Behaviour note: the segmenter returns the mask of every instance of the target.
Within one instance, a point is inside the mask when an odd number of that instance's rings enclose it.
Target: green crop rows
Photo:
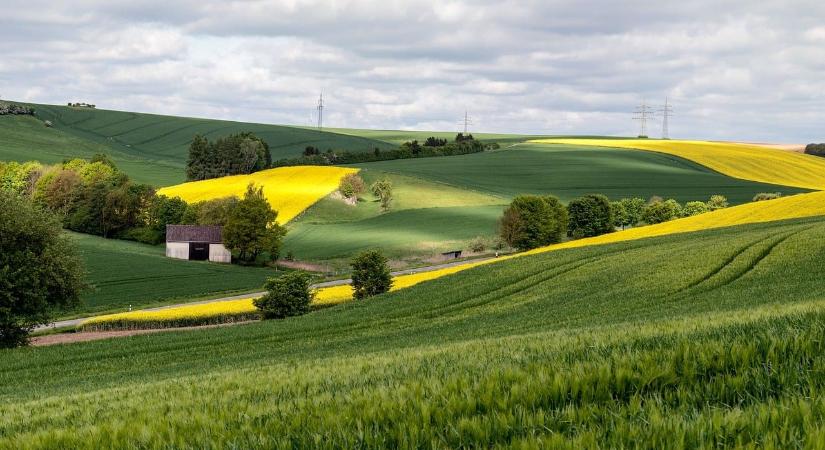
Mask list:
[[[825,342],[825,265],[825,218],[746,226],[547,253],[477,268],[366,301],[344,305],[292,319],[193,332],[175,332],[66,346],[0,352],[0,447],[17,448],[44,446],[67,448],[133,447],[436,448],[517,446],[523,448],[562,447],[793,447],[814,446],[825,436]]]

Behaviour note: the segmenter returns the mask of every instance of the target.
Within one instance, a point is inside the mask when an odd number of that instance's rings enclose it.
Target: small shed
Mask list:
[[[447,259],[457,259],[461,257],[462,255],[462,250],[452,250],[454,251],[450,251],[441,253],[441,255]]]
[[[208,261],[226,263],[231,263],[231,252],[223,244],[221,226],[181,225],[166,225],[166,256],[175,259]]]

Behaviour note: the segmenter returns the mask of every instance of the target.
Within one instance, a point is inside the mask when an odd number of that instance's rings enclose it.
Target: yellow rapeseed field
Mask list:
[[[670,154],[694,161],[732,177],[823,191],[740,205],[686,218],[548,246],[517,254],[443,269],[394,277],[393,291],[482,265],[524,256],[564,249],[612,243],[673,234],[755,223],[825,215],[825,161],[805,155],[753,145],[689,141],[607,140],[583,139],[547,139],[534,142],[642,149]],[[184,326],[188,324],[217,323],[254,317],[255,309],[251,299],[185,306],[156,311],[139,311],[98,317],[84,322],[80,327],[105,328],[142,328],[154,326]],[[348,284],[316,290],[315,307],[323,307],[351,301],[353,289]],[[322,196],[334,189],[345,170],[338,175],[330,174],[336,181]],[[237,189],[244,190],[246,181],[237,185]],[[308,179],[307,175],[301,175],[298,170],[298,179]],[[169,190],[198,183],[188,183]],[[191,198],[195,201],[205,198]]]
[[[756,145],[732,143],[678,140],[616,139],[541,139],[529,142],[535,143],[594,146],[645,150],[669,154],[690,160],[732,177],[747,180],[817,190],[825,190],[825,158]]]
[[[254,183],[258,186],[262,186],[267,200],[278,213],[277,221],[282,224],[288,222],[310,206],[332,192],[337,188],[342,177],[359,169],[324,166],[294,166],[270,169],[247,175],[238,175],[185,183],[160,189],[157,193],[171,197],[179,197],[189,203],[231,196],[242,197],[249,183]]]

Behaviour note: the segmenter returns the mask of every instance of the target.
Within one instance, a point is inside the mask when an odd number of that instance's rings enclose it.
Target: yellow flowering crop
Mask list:
[[[817,190],[825,190],[825,158],[756,145],[700,141],[629,139],[542,139],[530,141],[534,143],[594,146],[644,150],[669,154],[693,161],[730,177],[753,181]]]
[[[359,170],[351,168],[323,166],[294,166],[270,169],[247,175],[237,175],[186,183],[161,189],[157,193],[171,197],[178,197],[190,203],[235,195],[242,198],[249,183],[253,182],[258,186],[262,186],[265,196],[271,205],[278,213],[278,222],[282,224],[288,222],[310,206],[332,192],[337,188],[342,177]]]

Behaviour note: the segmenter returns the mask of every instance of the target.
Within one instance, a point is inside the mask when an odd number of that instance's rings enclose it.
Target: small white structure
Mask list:
[[[225,263],[231,263],[231,252],[224,247],[222,239],[222,226],[181,225],[167,225],[166,232],[166,256],[171,258],[187,260],[198,260]]]

